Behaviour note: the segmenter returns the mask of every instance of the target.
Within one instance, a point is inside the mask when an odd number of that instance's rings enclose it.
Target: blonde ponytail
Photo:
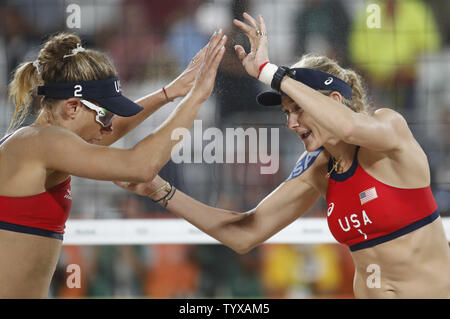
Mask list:
[[[28,113],[29,107],[32,101],[32,89],[35,88],[42,83],[42,79],[40,77],[36,68],[33,64],[33,61],[20,64],[15,71],[13,79],[9,85],[9,101],[13,103],[15,106],[14,114],[7,132],[10,132],[18,128],[24,121]]]

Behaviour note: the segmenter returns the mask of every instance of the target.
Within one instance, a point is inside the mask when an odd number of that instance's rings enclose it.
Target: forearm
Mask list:
[[[352,110],[343,104],[303,84],[288,77],[285,77],[281,83],[281,90],[287,94],[292,99],[320,125],[337,137],[344,140],[355,131],[355,127],[360,121],[356,118],[362,115],[352,111]]]
[[[107,146],[112,144],[124,136],[135,128],[163,106],[168,102],[162,89],[162,88],[154,92],[135,101],[138,104],[143,107],[143,110],[134,116],[130,117],[116,117],[113,123],[113,132],[111,135],[107,135],[103,137],[101,144]],[[166,88],[167,95],[172,94],[170,99],[177,97],[174,91],[173,93],[170,88]]]
[[[176,215],[185,219],[204,232],[241,254],[246,253],[258,245],[263,243],[309,210],[319,197],[319,193],[308,184],[296,181],[289,183],[283,183],[263,200],[253,209],[243,213],[211,207],[196,200],[177,190],[174,196],[168,201],[167,208]]]
[[[148,179],[151,180],[167,162],[170,158],[173,147],[182,140],[182,136],[175,138],[171,138],[174,130],[182,128],[186,129],[190,127],[195,119],[203,101],[190,92],[180,103],[168,118],[162,123],[158,129],[135,145],[132,150],[134,161],[133,159],[134,166],[140,169],[146,168],[149,173]]]
[[[195,78],[204,59],[207,47],[210,43],[197,53],[197,55],[193,58],[196,62],[191,62],[185,70],[176,78],[171,82],[160,89],[135,101],[138,104],[143,107],[143,111],[132,117],[124,117],[116,119],[113,124],[114,130],[112,135],[104,138],[102,145],[110,145],[132,130],[164,105],[180,97],[184,97],[192,88]]]
[[[164,93],[162,88],[158,90],[135,101],[138,104],[143,107],[143,110],[139,113],[133,119],[128,121],[126,127],[129,131],[133,129],[159,109],[170,101],[166,97]],[[177,97],[174,93],[171,99],[172,100]],[[169,92],[170,88],[166,88],[166,92]]]
[[[203,231],[239,253],[245,253],[268,239],[308,211],[317,200],[320,195],[314,188],[298,179],[281,185],[265,198],[253,209],[243,213],[211,207],[204,204],[178,191],[168,202],[167,208],[176,215],[185,219]],[[162,181],[159,177],[155,181],[158,185],[162,185]],[[155,200],[166,194],[157,194]]]
[[[196,117],[202,103],[208,99],[213,89],[218,67],[223,56],[226,37],[220,33],[214,33],[205,49],[204,56],[192,87],[186,94],[185,98],[181,101],[169,117],[156,131],[145,138],[137,144],[131,149],[132,157],[131,161],[133,165],[129,165],[130,169],[143,170],[146,181],[152,181],[159,171],[167,162],[170,158],[173,147],[182,140],[184,131],[177,137],[173,138],[173,134],[176,129],[186,129],[190,127]],[[177,80],[171,83],[177,83]]]
[[[241,213],[208,206],[190,197],[182,192],[178,190],[169,202],[166,208],[176,215],[186,220],[207,234],[221,242],[225,245],[239,253],[245,253],[251,248],[252,236],[250,225],[253,216],[248,213]]]

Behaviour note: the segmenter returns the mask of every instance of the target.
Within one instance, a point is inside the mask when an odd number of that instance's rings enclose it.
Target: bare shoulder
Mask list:
[[[396,119],[398,120],[403,119],[404,121],[404,117],[398,112],[392,109],[388,108],[380,108],[376,110],[375,110],[373,114],[374,117],[377,117],[381,119]]]
[[[378,110],[373,114],[373,118],[378,122],[380,131],[384,131],[383,142],[392,146],[383,150],[372,149],[361,145],[358,155],[358,162],[369,174],[386,184],[404,188],[415,188],[427,186],[429,183],[430,177],[428,161],[426,154],[412,133],[405,118],[400,113],[388,108],[383,108]]]
[[[24,127],[16,131],[11,137],[7,139],[2,147],[4,146],[4,153],[19,158],[23,158],[29,160],[37,159],[42,157],[42,155],[49,156],[53,155],[51,150],[61,148],[66,149],[68,145],[73,144],[74,141],[78,141],[82,142],[82,139],[77,135],[69,130],[61,127],[53,126],[34,127],[28,126],[29,127]]]
[[[380,108],[375,111],[372,116],[375,119],[384,123],[389,124],[397,131],[400,131],[405,130],[409,132],[409,128],[406,120],[403,116],[403,115],[396,111],[392,109],[388,108]]]
[[[14,132],[2,143],[1,147],[4,154],[10,154],[14,153],[15,155],[19,153],[27,153],[31,152],[35,144],[38,140],[38,132],[35,128],[31,127],[23,127]]]
[[[56,140],[60,138],[69,138],[67,139],[76,138],[80,138],[75,133],[69,130],[62,127],[56,126],[46,126],[44,127],[36,128],[39,139],[45,141]]]
[[[41,150],[67,150],[69,145],[73,148],[81,146],[90,146],[90,144],[86,142],[79,136],[75,133],[69,130],[62,127],[54,126],[47,126],[39,129],[39,133],[37,135],[37,141],[36,142],[39,146]]]
[[[64,128],[56,126],[42,126],[38,127],[28,126],[19,129],[10,136],[5,142],[13,142],[14,144],[18,142],[20,143],[25,142],[38,142],[40,141],[47,142],[48,139],[52,139],[58,136],[76,135],[74,133]]]

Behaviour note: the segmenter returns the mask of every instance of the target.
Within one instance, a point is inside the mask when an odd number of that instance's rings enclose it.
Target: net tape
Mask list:
[[[199,230],[199,229],[182,219],[111,219],[89,220],[74,220],[67,221],[63,245],[140,245],[163,244],[220,244],[217,240]],[[305,218],[294,222],[266,241],[267,244],[314,244],[337,243],[331,234],[328,227],[326,219],[322,218]],[[450,242],[450,217],[444,217],[442,220],[448,241]]]

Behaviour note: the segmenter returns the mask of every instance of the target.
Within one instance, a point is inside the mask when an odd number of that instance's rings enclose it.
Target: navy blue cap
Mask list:
[[[132,116],[140,112],[143,108],[121,94],[120,82],[118,77],[101,80],[84,81],[67,83],[47,83],[42,86],[38,86],[37,94],[59,99],[64,99],[74,97],[81,98],[99,103],[102,107],[115,114],[126,117]]]
[[[316,90],[326,90],[337,91],[345,98],[350,100],[352,96],[352,88],[344,81],[328,73],[317,70],[305,68],[292,68],[291,71],[293,75],[292,78]],[[267,106],[276,106],[281,105],[281,96],[286,96],[284,92],[279,93],[273,90],[260,93],[257,97],[257,101],[260,105]]]

